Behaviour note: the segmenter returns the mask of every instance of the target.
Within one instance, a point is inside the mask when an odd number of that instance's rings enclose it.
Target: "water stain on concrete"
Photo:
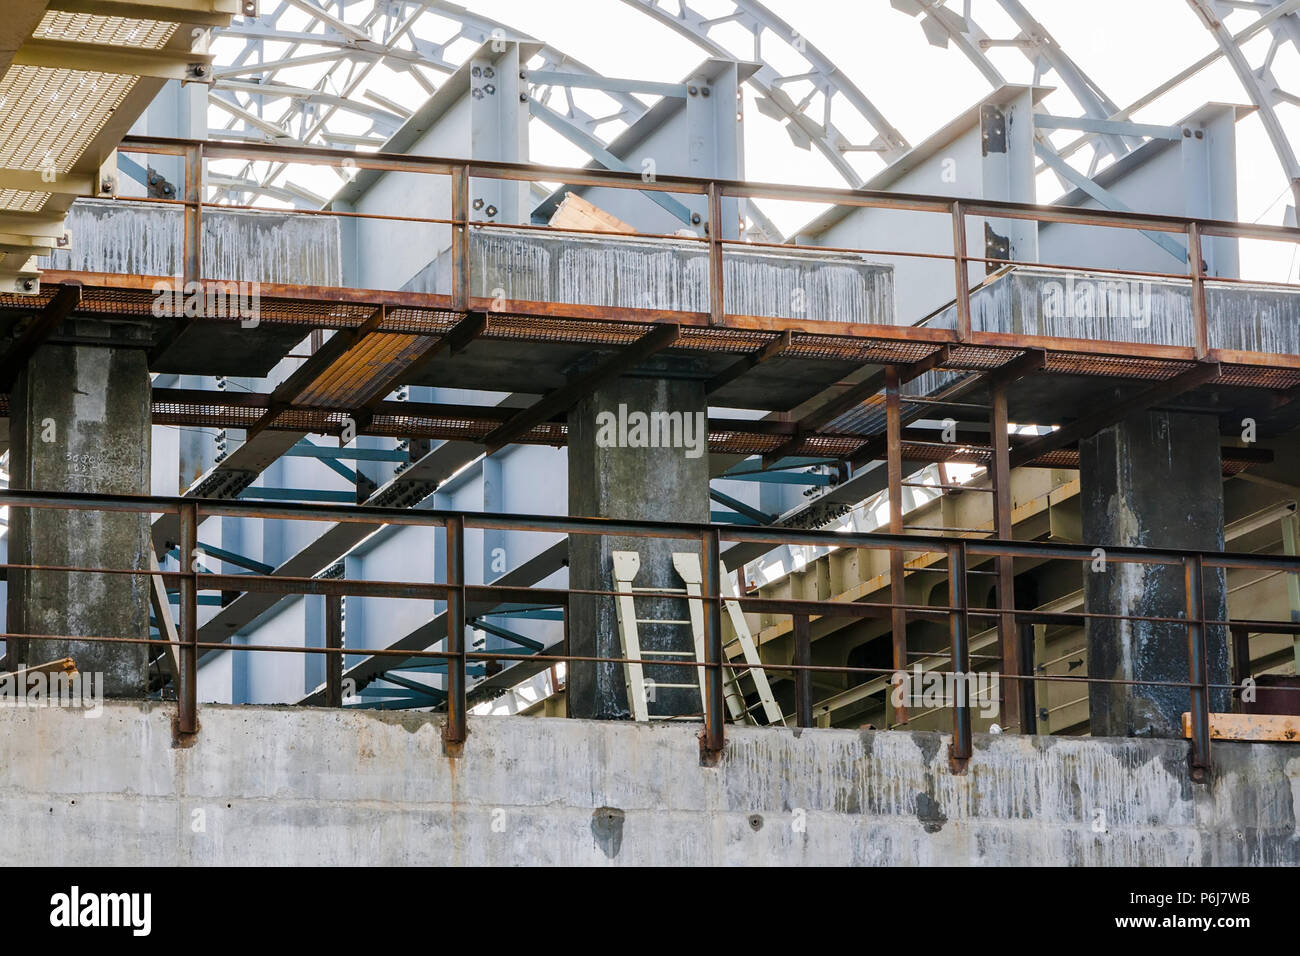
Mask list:
[[[927,833],[938,833],[946,823],[948,819],[933,796],[924,792],[918,792],[916,797],[917,813],[917,818]]]
[[[923,758],[923,765],[928,768],[933,765],[942,743],[941,735],[933,732],[918,732],[913,734],[913,741],[919,749]]]
[[[605,806],[592,811],[591,831],[598,845],[608,858],[613,859],[619,854],[622,845],[625,814],[621,809]]]

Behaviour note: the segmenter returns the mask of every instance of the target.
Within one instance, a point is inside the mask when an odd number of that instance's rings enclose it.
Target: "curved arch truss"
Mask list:
[[[233,54],[220,54],[208,103],[225,116],[210,136],[347,147],[379,147],[412,113],[385,93],[396,77],[430,95],[479,45],[495,36],[531,42],[527,34],[447,0],[263,0],[261,16],[234,22],[220,37],[241,41]],[[1019,0],[983,0],[978,9],[1015,26],[1012,36],[990,36],[975,19],[975,0],[889,0],[895,12],[915,18],[931,44],[959,49],[994,88],[1008,81],[988,53],[995,48],[1017,49],[1028,61],[1034,83],[1049,83],[1067,91],[1074,105],[1078,137],[1063,147],[1052,147],[1040,131],[1046,170],[1084,149],[1090,153],[1088,175],[1143,143],[1142,129],[1130,124],[1131,116],[1223,58],[1231,66],[1259,114],[1299,206],[1300,161],[1277,111],[1300,105],[1300,94],[1283,89],[1272,72],[1278,52],[1288,43],[1300,50],[1300,0],[1185,0],[1216,41],[1217,48],[1132,103],[1122,106],[1112,100]],[[756,62],[759,67],[748,80],[760,113],[784,125],[796,147],[817,150],[851,187],[864,182],[863,165],[880,167],[908,151],[908,140],[834,62],[791,25],[756,0],[622,0],[626,4],[689,39],[709,55]],[[530,90],[550,116],[573,126],[571,138],[598,158],[611,139],[645,113],[648,105],[632,93],[608,84],[599,92],[601,107],[593,108],[589,82],[583,98],[553,76],[594,76],[594,71],[558,47],[542,43],[538,55],[548,80]],[[221,176],[217,186],[234,202],[268,194],[311,206],[322,198],[284,181],[284,166],[249,166],[237,174]],[[855,139],[843,130],[866,128],[875,133],[869,140]],[[772,226],[758,216],[757,230],[772,238]],[[1248,43],[1258,62],[1248,59]]]

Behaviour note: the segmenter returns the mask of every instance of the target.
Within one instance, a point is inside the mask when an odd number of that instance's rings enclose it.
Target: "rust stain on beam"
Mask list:
[[[0,389],[10,390],[18,376],[34,353],[46,340],[81,303],[82,288],[80,284],[70,282],[59,287],[49,302],[27,326],[0,360]]]
[[[1208,718],[1211,739],[1247,741],[1300,742],[1300,716],[1285,715],[1210,713]],[[1182,717],[1183,736],[1188,738],[1192,737],[1191,712],[1183,712]]]

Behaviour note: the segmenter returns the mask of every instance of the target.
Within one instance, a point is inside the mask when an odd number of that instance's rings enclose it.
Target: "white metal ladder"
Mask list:
[[[647,688],[642,660],[656,657],[696,659],[702,650],[702,633],[695,633],[695,651],[654,651],[641,649],[639,625],[647,623],[691,625],[694,632],[694,613],[691,620],[649,619],[637,619],[635,608],[635,593],[646,591],[687,595],[686,589],[636,587],[632,584],[640,570],[640,554],[630,551],[614,551],[612,555],[614,570],[615,590],[620,592],[616,600],[616,616],[622,643],[623,655],[629,662],[624,664],[628,703],[635,721],[646,721],[650,720],[649,705],[653,693],[659,688],[694,688],[696,683],[655,683],[654,691]],[[703,678],[701,674],[698,685],[703,689]]]
[[[638,552],[616,551],[612,553],[616,590],[621,594],[616,599],[616,614],[625,657],[634,662],[625,664],[625,675],[629,705],[635,720],[648,721],[650,693],[646,686],[642,659],[657,657],[691,658],[700,663],[705,661],[701,564],[699,555],[691,552],[675,552],[672,556],[674,567],[686,588],[638,588],[633,583],[641,566]],[[758,723],[754,712],[760,709],[769,724],[784,725],[784,717],[774,698],[751,634],[738,602],[723,600],[737,636],[735,641],[724,648],[724,660],[737,662],[737,652],[747,666],[739,673],[731,666],[724,667],[724,697],[733,722]],[[642,651],[638,626],[643,623],[690,625],[695,651]],[[690,617],[688,621],[636,618],[635,592],[654,592],[687,596]],[[752,682],[759,702],[748,707],[740,683],[747,676]],[[720,576],[724,597],[736,598],[735,591],[725,570]],[[697,681],[702,701],[706,694],[706,668],[697,667]],[[656,687],[688,688],[696,685],[688,683],[660,684]]]

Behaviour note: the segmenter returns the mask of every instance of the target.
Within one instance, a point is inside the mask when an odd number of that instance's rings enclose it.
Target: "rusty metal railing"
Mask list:
[[[617,309],[620,315],[644,321],[760,327],[764,318],[726,313],[723,256],[728,247],[798,249],[923,258],[952,261],[956,326],[945,342],[1008,346],[1008,333],[972,330],[970,266],[977,263],[990,267],[1029,265],[1141,278],[1191,281],[1192,346],[1131,346],[1133,351],[1203,361],[1212,354],[1225,361],[1258,362],[1263,354],[1211,348],[1206,303],[1206,285],[1240,282],[1298,290],[1300,285],[1206,275],[1203,247],[1206,237],[1243,238],[1300,243],[1300,228],[1187,217],[870,190],[787,185],[677,176],[642,177],[641,173],[480,160],[464,160],[305,146],[130,136],[120,145],[123,152],[175,156],[184,163],[184,198],[172,199],[130,197],[131,201],[171,204],[184,210],[183,279],[188,282],[219,278],[202,276],[203,209],[269,209],[204,201],[204,164],[219,160],[268,161],[351,168],[360,171],[431,174],[450,178],[450,210],[447,218],[387,214],[375,211],[272,209],[288,215],[311,215],[444,225],[451,229],[451,289],[445,305],[459,312],[473,309],[543,315],[575,314],[585,308],[582,303],[546,303],[507,299],[504,303],[472,294],[469,270],[471,229],[554,229],[473,218],[468,190],[471,179],[523,182],[560,182],[575,186],[596,186],[650,193],[672,193],[702,197],[712,223],[722,223],[722,203],[729,199],[764,199],[939,214],[952,220],[951,252],[773,244],[724,237],[722,228],[711,227],[706,236],[693,238],[708,248],[709,312],[634,307]],[[1187,270],[1182,272],[1118,269],[971,255],[967,248],[967,223],[971,217],[1020,220],[1181,235],[1187,244]],[[1077,349],[1096,342],[1052,335],[1017,335],[1015,344],[1024,347]],[[563,233],[609,237],[609,233],[565,226]],[[683,239],[679,236],[638,233],[642,237]],[[585,310],[608,318],[607,310]]]
[[[1190,664],[1186,682],[1046,675],[1025,666],[999,676],[1014,683],[1044,681],[1185,688],[1189,694],[1192,775],[1201,779],[1211,765],[1209,693],[1237,686],[1209,680],[1206,629],[1219,627],[1232,634],[1300,631],[1300,623],[1206,618],[1203,605],[1203,579],[1208,570],[1245,569],[1300,573],[1300,557],[1148,548],[1105,547],[1106,562],[1183,567],[1186,599],[1182,616],[1151,616],[971,606],[966,587],[970,559],[1022,558],[1092,562],[1096,555],[1093,545],[903,534],[830,532],[682,522],[657,522],[189,498],[8,490],[0,493],[0,506],[146,515],[175,514],[179,522],[180,570],[3,563],[6,573],[87,573],[164,579],[179,591],[179,622],[176,633],[178,730],[190,734],[198,731],[197,663],[204,651],[322,654],[337,671],[345,654],[405,660],[433,659],[447,661],[446,745],[453,754],[467,738],[467,662],[474,660],[650,664],[707,669],[701,744],[704,755],[717,755],[725,745],[724,669],[748,666],[723,657],[722,612],[728,602],[746,610],[790,615],[796,621],[796,658],[792,664],[764,661],[761,668],[795,675],[797,725],[812,726],[811,677],[817,673],[874,676],[895,673],[893,668],[811,664],[806,645],[808,621],[820,617],[849,616],[858,618],[928,620],[947,625],[949,673],[961,677],[971,674],[970,621],[1011,616],[1021,623],[1074,623],[1098,620],[1175,624],[1186,628]],[[588,655],[519,653],[466,650],[464,640],[469,602],[561,607],[567,615],[572,596],[619,597],[621,590],[469,584],[464,571],[466,529],[531,531],[576,535],[698,540],[704,568],[704,660],[670,662]],[[445,528],[448,572],[442,582],[400,582],[337,578],[201,572],[195,559],[199,524],[213,516]],[[437,599],[446,601],[445,645],[443,650],[234,644],[198,641],[199,591],[273,592],[277,594]],[[722,541],[770,545],[795,545],[946,554],[949,595],[945,604],[787,599],[721,593]],[[972,755],[971,700],[953,706],[951,762],[958,771]],[[148,637],[4,633],[0,639],[83,641],[89,643],[166,645]],[[638,589],[636,595],[683,599],[679,591]]]

